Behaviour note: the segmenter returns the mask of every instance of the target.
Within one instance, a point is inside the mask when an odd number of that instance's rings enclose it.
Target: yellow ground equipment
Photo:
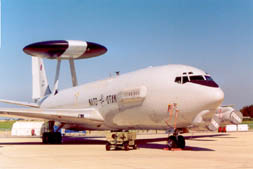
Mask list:
[[[135,149],[137,149],[137,144],[135,143],[136,137],[136,132],[122,131],[121,132],[111,131],[106,134],[107,143],[106,144],[106,150],[108,151],[112,149],[110,148],[118,149],[122,149],[129,150],[130,148]]]

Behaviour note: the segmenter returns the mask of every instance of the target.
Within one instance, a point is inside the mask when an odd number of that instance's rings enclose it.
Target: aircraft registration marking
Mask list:
[[[104,95],[102,95],[98,98],[99,97],[90,98],[88,101],[91,106],[96,106],[100,104],[101,105],[105,104],[103,103],[110,104],[117,103],[117,96],[115,95],[107,95],[105,98]]]

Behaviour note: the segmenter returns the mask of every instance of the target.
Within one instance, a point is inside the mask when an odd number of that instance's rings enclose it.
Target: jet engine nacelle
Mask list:
[[[56,41],[46,41],[34,43],[24,47],[23,51],[27,54],[33,56],[42,58],[53,59],[82,59],[94,57],[104,54],[107,50],[104,46],[91,42],[82,41],[74,40],[58,40]]]
[[[217,130],[221,123],[224,122],[228,122],[236,125],[242,123],[243,117],[242,113],[238,111],[235,111],[233,107],[227,106],[228,107],[224,106],[226,107],[219,107],[216,111],[216,112],[213,117],[210,124],[208,126],[209,129],[212,130]]]
[[[193,125],[191,128],[191,129],[196,130],[202,130],[207,129],[213,131],[217,130],[222,123],[226,123],[239,124],[242,122],[243,116],[241,112],[237,111],[235,111],[235,109],[230,106],[221,106],[214,112],[209,110],[205,110],[201,112],[197,115],[193,121]]]

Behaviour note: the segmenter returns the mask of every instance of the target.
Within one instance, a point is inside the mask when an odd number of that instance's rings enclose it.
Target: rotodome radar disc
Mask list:
[[[32,56],[45,58],[52,59],[82,59],[94,57],[99,56],[107,52],[107,51],[106,47],[96,43],[84,41],[70,40],[56,40],[52,41],[44,41],[31,44],[24,47],[23,51],[27,54]]]

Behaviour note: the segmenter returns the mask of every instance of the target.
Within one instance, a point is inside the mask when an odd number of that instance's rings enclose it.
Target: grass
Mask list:
[[[0,121],[0,130],[11,130],[13,123],[17,122],[13,120],[14,121]]]
[[[248,124],[250,129],[253,129],[253,121],[249,120],[245,120],[241,123],[244,124]]]

